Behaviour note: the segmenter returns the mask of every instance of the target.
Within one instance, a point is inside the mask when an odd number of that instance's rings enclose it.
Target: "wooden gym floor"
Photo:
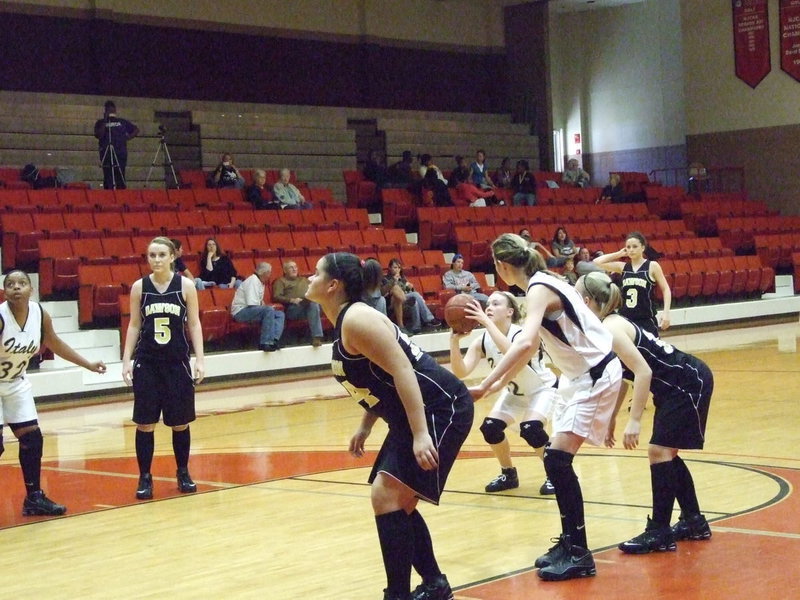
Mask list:
[[[0,462],[0,588],[7,597],[70,598],[233,598],[377,600],[385,583],[365,478],[385,430],[377,425],[369,444],[370,456],[357,461],[345,449],[362,411],[329,376],[296,381],[197,393],[199,419],[192,425],[193,453],[189,468],[200,489],[196,495],[180,495],[176,488],[169,430],[160,425],[156,433],[155,500],[141,503],[134,498],[137,475],[130,401],[41,410],[40,419],[45,435],[43,487],[52,498],[69,506],[67,516],[56,518],[22,518],[21,505],[24,494],[14,437],[5,430],[6,451]],[[800,597],[796,589],[800,551],[800,460],[796,454],[800,420],[800,365],[797,354],[798,323],[667,337],[669,342],[706,360],[716,376],[705,451],[682,453],[693,474],[704,513],[712,523],[713,539],[702,542],[680,542],[676,552],[638,556],[623,555],[615,545],[642,531],[651,504],[646,448],[630,451],[585,446],[575,461],[585,497],[588,536],[599,569],[595,578],[556,583],[540,582],[531,564],[560,530],[555,499],[538,495],[544,468],[513,431],[510,436],[522,482],[519,490],[489,495],[482,488],[499,470],[476,426],[456,463],[440,507],[420,505],[431,529],[440,563],[461,600],[588,598],[717,599]],[[489,400],[477,405],[476,424],[490,410]],[[627,418],[621,414],[618,439]]]

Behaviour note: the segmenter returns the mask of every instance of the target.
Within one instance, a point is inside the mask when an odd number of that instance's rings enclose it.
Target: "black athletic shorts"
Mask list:
[[[676,388],[674,393],[662,398],[654,398],[655,411],[651,444],[678,449],[702,449],[704,445],[706,424],[714,385],[713,375],[707,365],[700,360],[692,357],[691,365],[693,374],[685,376],[682,381],[682,389]]]
[[[474,402],[465,387],[461,386],[462,390],[447,401],[437,402],[434,407],[427,406],[425,411],[428,430],[439,454],[438,468],[430,471],[423,470],[418,464],[413,453],[413,437],[407,423],[403,426],[390,427],[389,432],[379,452],[368,480],[371,484],[379,472],[383,472],[405,484],[415,492],[417,497],[437,505],[447,478],[459,452],[471,429],[474,415]]]
[[[140,425],[157,423],[163,412],[163,423],[170,427],[188,424],[196,419],[194,396],[194,384],[188,359],[184,361],[143,361],[135,360],[133,366],[133,386],[134,398],[133,421]]]

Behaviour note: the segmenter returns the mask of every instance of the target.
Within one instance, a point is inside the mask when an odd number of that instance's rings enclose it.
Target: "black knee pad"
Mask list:
[[[0,455],[1,457],[4,452],[4,446],[2,434],[2,428],[0,428]]]
[[[544,428],[543,422],[538,420],[520,422],[520,435],[528,444],[534,448],[539,448],[543,446],[549,441],[549,437]]]
[[[43,437],[40,429],[37,428],[22,435],[19,439],[19,446],[20,452],[24,452],[37,453],[41,455],[43,447]]]
[[[505,422],[499,419],[485,418],[480,428],[486,442],[492,445],[500,443],[505,439],[504,429],[508,426]]]
[[[546,473],[551,480],[555,478],[566,470],[572,470],[572,464],[574,456],[570,453],[548,447],[544,453],[543,461]]]

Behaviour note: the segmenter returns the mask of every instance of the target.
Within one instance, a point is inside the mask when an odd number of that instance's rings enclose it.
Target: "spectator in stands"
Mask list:
[[[563,174],[562,182],[565,186],[584,187],[588,187],[590,182],[590,174],[581,168],[577,159],[573,158],[567,162],[567,167]]]
[[[378,150],[369,150],[366,162],[363,170],[363,174],[366,179],[375,183],[378,189],[385,187],[388,177],[388,173],[383,153]]]
[[[578,277],[575,270],[574,258],[570,256],[571,257],[566,258],[562,274],[567,280],[570,284],[574,286],[577,281]]]
[[[217,286],[223,288],[238,287],[241,282],[237,278],[237,273],[232,262],[214,238],[208,238],[205,245],[205,248],[201,256],[199,277],[195,279],[195,283],[198,290],[203,290],[209,287]]]
[[[462,254],[454,254],[451,265],[451,269],[443,275],[443,284],[445,288],[454,290],[458,293],[464,293],[473,296],[485,308],[488,298],[486,294],[480,292],[480,285],[472,272],[463,269],[464,259]]]
[[[578,276],[585,275],[593,271],[603,271],[603,268],[593,262],[593,258],[588,247],[582,247],[578,250],[575,268],[575,270]],[[603,251],[598,251],[601,256]]]
[[[286,319],[293,320],[307,320],[314,348],[322,345],[323,337],[319,304],[310,301],[305,298],[306,291],[308,290],[309,282],[307,278],[299,276],[297,262],[290,260],[283,263],[284,275],[273,283],[273,301],[281,303],[285,306]]]
[[[528,205],[529,206],[534,206],[536,201],[535,191],[536,187],[536,183],[529,169],[529,163],[525,160],[519,160],[516,165],[516,172],[511,182],[511,186],[514,192],[513,199],[513,205],[518,206]]]
[[[226,188],[243,189],[245,184],[244,178],[233,162],[231,154],[225,152],[221,157],[220,162],[212,174],[213,187],[220,188]]]
[[[502,160],[500,167],[496,171],[493,180],[497,187],[506,188],[511,188],[512,186],[513,173],[511,171],[510,162],[510,158],[506,157]]]
[[[389,185],[393,187],[406,187],[414,182],[413,169],[414,160],[411,151],[407,150],[402,153],[402,159],[390,166],[388,170],[388,177]]]
[[[290,183],[291,170],[287,168],[280,169],[280,180],[273,185],[273,194],[276,200],[279,202],[282,209],[313,209],[313,204],[303,196],[297,187]]]
[[[470,180],[478,189],[486,190],[494,189],[495,185],[490,176],[485,161],[485,150],[479,149],[476,153],[476,159],[470,166]]]
[[[125,119],[117,117],[115,103],[111,100],[107,100],[104,106],[104,117],[97,120],[94,126],[94,136],[99,140],[99,154],[104,176],[104,181],[103,185],[105,189],[126,189],[125,177],[127,161],[127,141],[136,137],[139,133],[137,126]]]
[[[452,206],[453,204],[447,185],[440,176],[440,171],[428,168],[422,181],[422,188],[423,194],[427,191],[431,191],[433,198],[433,203],[437,206]]]
[[[451,187],[456,187],[457,185],[468,181],[470,177],[470,170],[466,163],[466,159],[460,155],[456,155],[454,158],[456,165],[450,176],[448,185]]]
[[[574,256],[577,252],[577,248],[573,241],[569,238],[567,231],[564,227],[557,227],[551,243],[551,249],[553,257],[557,260],[556,266],[563,267],[567,258]]]
[[[441,321],[437,320],[426,304],[422,295],[415,290],[413,285],[404,276],[401,262],[399,258],[391,258],[388,267],[388,272],[382,283],[382,290],[387,301],[391,305],[397,324],[405,334],[409,332],[404,328],[404,308],[409,314],[412,334],[420,333],[423,327],[434,328],[441,326]]]
[[[264,170],[260,169],[256,169],[253,173],[253,184],[245,189],[245,197],[248,202],[252,204],[254,208],[258,210],[273,209],[281,209],[280,203],[276,201],[271,190],[266,182],[266,174]]]
[[[230,308],[233,319],[237,322],[261,322],[261,327],[259,341],[259,349],[265,352],[272,352],[279,349],[279,340],[283,332],[285,319],[284,311],[276,310],[271,306],[264,303],[264,296],[272,271],[271,264],[262,262],[257,265],[254,273],[248,277],[236,291]]]
[[[174,268],[175,272],[193,281],[196,279],[186,265],[182,258],[183,251],[182,250],[182,243],[177,239],[172,238],[171,241],[175,249],[175,255]]]
[[[419,158],[420,165],[419,170],[420,177],[424,180],[428,171],[429,170],[433,170],[441,181],[445,186],[448,184],[448,180],[444,176],[441,170],[432,161],[432,156],[429,154],[422,154]]]
[[[364,293],[362,300],[364,303],[387,316],[387,304],[386,299],[382,293],[383,289],[382,282],[384,273],[379,261],[372,256],[364,261]]]
[[[622,186],[620,175],[617,173],[611,173],[609,177],[609,184],[604,187],[597,202],[598,204],[615,203],[622,203],[625,201],[623,184]]]

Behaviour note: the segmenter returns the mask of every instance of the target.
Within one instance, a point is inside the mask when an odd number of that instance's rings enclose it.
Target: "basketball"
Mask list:
[[[473,319],[467,318],[465,311],[465,306],[470,305],[475,302],[474,298],[468,294],[461,293],[456,295],[449,299],[444,308],[444,315],[447,325],[450,326],[455,333],[468,333],[474,329],[478,323]]]

